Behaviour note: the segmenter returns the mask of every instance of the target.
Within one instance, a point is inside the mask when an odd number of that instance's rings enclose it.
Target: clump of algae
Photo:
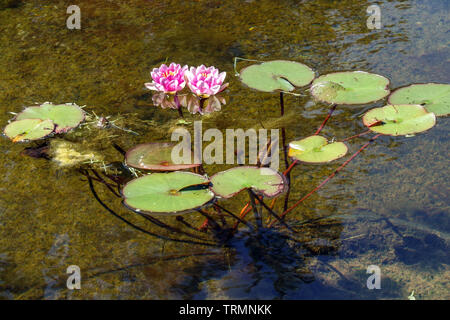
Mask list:
[[[83,149],[81,144],[76,143],[67,141],[62,139],[52,139],[50,143],[50,156],[59,166],[64,167],[74,167],[81,166],[87,163],[101,163],[105,160],[103,156],[97,152],[87,149]]]

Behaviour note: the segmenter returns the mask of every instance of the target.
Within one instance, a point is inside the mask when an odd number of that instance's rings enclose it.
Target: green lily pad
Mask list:
[[[300,161],[308,163],[324,163],[332,161],[338,159],[342,157],[347,153],[348,149],[346,145],[342,142],[336,142],[328,143],[327,139],[321,136],[315,135],[303,139],[298,141],[294,141],[289,144],[289,151],[288,155],[293,158]]]
[[[434,126],[436,122],[436,117],[434,113],[425,111],[425,108],[420,105],[386,105],[386,106],[369,110],[363,117],[363,122],[371,130],[375,132],[387,135],[399,136],[400,135],[409,135],[425,131]]]
[[[398,89],[393,92],[388,99],[389,103],[394,105],[411,104],[418,104],[424,106],[427,111],[435,113],[436,116],[446,116],[450,114],[450,84],[443,84],[429,83],[427,84],[415,84]]]
[[[157,214],[179,214],[188,212],[201,207],[211,201],[215,196],[208,187],[210,181],[205,177],[194,173],[178,171],[180,172],[160,173],[155,173],[138,178],[131,181],[124,186],[122,193],[124,200],[124,205],[132,210],[140,213]]]
[[[15,120],[19,120],[30,119],[52,120],[56,126],[55,129],[55,133],[63,133],[68,131],[73,128],[77,127],[84,119],[85,115],[83,110],[78,106],[74,104],[66,104],[54,105],[50,103],[45,103],[39,106],[34,106],[28,107],[16,116]]]
[[[177,164],[173,163],[171,154],[175,144],[169,143],[144,143],[136,146],[128,151],[125,156],[126,165],[132,167],[145,170],[164,171],[173,171],[186,169],[196,167],[197,167],[201,164]]]
[[[320,101],[332,104],[344,104],[348,105],[365,104],[373,102],[382,99],[387,96],[390,92],[388,88],[389,84],[389,80],[381,75],[359,71],[353,71],[349,72],[337,72],[321,76],[315,79],[311,87],[311,94]]]
[[[291,91],[298,87],[306,86],[314,79],[315,75],[313,70],[307,66],[299,62],[279,60],[267,62],[259,64],[252,65],[243,69],[240,74],[240,78],[242,82],[251,88],[265,92],[273,92],[277,90],[287,91]]]
[[[250,188],[258,194],[267,197],[273,197],[283,192],[286,188],[286,182],[284,176],[271,168],[247,166],[240,166],[217,173],[211,177],[211,190],[218,196],[225,198],[231,198],[242,190]]]
[[[51,120],[29,119],[14,121],[7,125],[4,130],[5,135],[9,138],[16,142],[30,140],[35,140],[40,139],[52,133],[54,129],[55,125]]]

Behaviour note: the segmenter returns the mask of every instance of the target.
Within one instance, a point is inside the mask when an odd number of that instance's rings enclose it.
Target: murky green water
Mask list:
[[[426,133],[410,138],[381,137],[334,179],[293,213],[288,221],[300,231],[299,243],[285,242],[273,235],[259,242],[243,233],[238,235],[231,249],[211,249],[156,240],[135,231],[105,212],[91,194],[87,183],[77,171],[61,168],[54,162],[22,156],[23,144],[13,144],[5,138],[1,139],[0,250],[0,297],[10,299],[135,299],[158,299],[189,298],[200,299],[283,298],[287,299],[346,298],[406,299],[414,289],[416,299],[449,299],[449,291],[449,226],[448,119],[440,117],[436,126]],[[102,153],[108,161],[121,161],[121,156],[110,146],[112,140],[126,149],[138,143],[168,140],[178,118],[176,111],[158,109],[152,105],[151,95],[142,85],[150,79],[149,70],[167,60],[191,65],[208,64],[227,72],[230,85],[222,111],[202,118],[204,128],[287,128],[287,141],[312,134],[328,112],[328,106],[311,102],[310,97],[286,97],[286,118],[279,119],[278,96],[253,92],[243,87],[234,76],[232,57],[237,56],[258,60],[289,59],[304,62],[321,74],[341,70],[363,70],[383,74],[391,79],[393,88],[416,82],[450,82],[449,1],[380,1],[383,29],[369,31],[366,26],[368,1],[268,1],[126,1],[78,0],[82,15],[82,30],[66,30],[67,3],[63,1],[24,1],[16,8],[0,9],[0,121],[2,128],[12,116],[8,112],[16,112],[36,102],[74,102],[100,114],[124,117],[118,122],[141,134],[136,137],[118,129],[98,130],[80,137],[75,134],[69,139]],[[340,139],[364,131],[360,117],[367,109],[384,104],[380,102],[367,106],[339,107],[323,132],[327,137]],[[292,202],[312,189],[337,167],[337,163],[329,166],[300,165],[293,170]],[[158,230],[126,210],[104,187],[97,186],[99,197],[130,220],[151,230]],[[66,289],[66,267],[78,264],[82,273],[82,290],[72,291]],[[382,290],[367,290],[368,265],[379,265],[382,273]],[[356,151],[368,138],[363,137],[349,141],[350,151]],[[237,212],[246,197],[225,204]],[[210,165],[206,169],[210,174],[224,168]],[[199,120],[199,116],[187,116],[188,121]]]

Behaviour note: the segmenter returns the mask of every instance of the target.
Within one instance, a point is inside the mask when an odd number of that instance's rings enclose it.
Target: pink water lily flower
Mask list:
[[[182,67],[180,64],[172,63],[167,67],[164,63],[158,68],[154,68],[151,73],[151,76],[153,80],[151,83],[145,83],[145,85],[148,89],[162,92],[171,94],[175,94],[176,92],[180,91],[184,88],[186,83],[184,75],[188,67],[187,65]]]
[[[226,71],[219,74],[219,70],[212,66],[207,68],[203,65],[196,68],[192,66],[189,71],[186,71],[185,75],[189,87],[193,93],[202,98],[207,98],[212,95],[214,95],[224,90],[228,85],[228,83],[222,84],[226,76]]]

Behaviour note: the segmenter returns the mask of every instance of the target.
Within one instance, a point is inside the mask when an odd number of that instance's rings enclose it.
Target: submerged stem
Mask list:
[[[324,180],[315,188],[298,201],[292,206],[288,209],[283,212],[280,216],[282,218],[291,211],[299,205],[305,200],[307,199],[318,190],[323,186],[330,180],[340,171],[352,160],[366,148],[377,138],[382,134],[378,134],[372,138],[365,144],[356,152],[340,166],[330,175]],[[273,222],[268,226],[271,227],[275,222],[276,221],[271,221]]]
[[[143,233],[159,239],[165,240],[182,243],[202,245],[206,246],[215,247],[219,247],[218,245],[214,244],[207,243],[188,240],[176,239],[156,234],[146,230],[134,224],[121,216],[107,206],[99,197],[94,187],[92,177],[88,176],[87,177],[90,189],[95,198],[99,204],[115,217],[124,222],[128,225],[134,229]]]
[[[269,212],[269,214],[276,218],[279,222],[289,230],[295,233],[298,233],[295,231],[284,222],[271,208],[264,203],[264,201],[260,200],[260,204]],[[251,193],[253,193],[253,195],[256,196],[250,189],[249,189]]]
[[[253,192],[249,189],[247,189],[250,199],[252,208],[253,208],[255,219],[257,223],[257,229],[263,228],[262,227],[262,222],[260,214],[257,207],[256,208],[255,196]]]
[[[366,130],[368,131],[365,131],[356,135],[351,136],[342,140],[342,142],[344,142],[352,139],[355,138],[365,135],[373,131],[369,130]]]
[[[174,98],[174,102],[176,103],[178,113],[181,118],[185,118],[184,117],[181,106],[180,102],[177,95],[175,94]]]
[[[314,135],[318,135],[322,130],[328,121],[331,117],[333,113],[337,106],[337,104],[333,104],[328,113],[326,117],[320,126],[317,130]]]
[[[232,213],[232,212],[221,206],[217,204],[215,204],[213,205],[219,208],[227,213],[239,222],[243,223],[249,227],[251,229],[255,228],[251,225],[251,224],[244,220],[240,218],[236,215]]]
[[[140,213],[139,214],[140,216],[154,224],[171,232],[173,232],[188,236],[199,240],[205,241],[209,241],[210,240],[204,238],[185,231],[179,229],[175,227],[169,225],[154,217]]]

